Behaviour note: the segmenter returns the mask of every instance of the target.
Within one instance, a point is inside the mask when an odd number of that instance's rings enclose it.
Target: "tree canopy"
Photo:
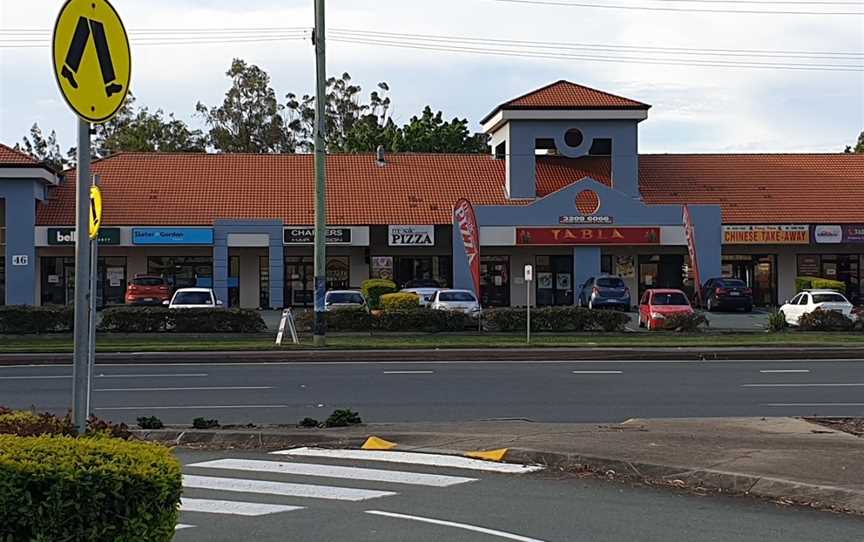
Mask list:
[[[855,153],[864,154],[864,130],[858,136],[857,144],[853,147],[848,145],[845,150],[846,153]]]
[[[70,163],[60,150],[59,145],[56,140],[56,133],[52,130],[46,138],[38,123],[34,123],[30,130],[30,136],[24,136],[21,143],[15,144],[15,149],[26,153],[35,159],[58,172],[63,171]]]

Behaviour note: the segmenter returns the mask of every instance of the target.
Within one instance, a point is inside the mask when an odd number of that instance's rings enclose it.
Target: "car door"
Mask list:
[[[594,278],[592,277],[587,280],[581,287],[578,294],[579,296],[578,300],[580,306],[587,306],[588,300],[590,296],[588,292],[591,285],[593,285]]]
[[[639,303],[639,317],[640,323],[645,322],[647,323],[650,317],[649,297],[650,293],[649,291],[645,291]]]
[[[784,314],[786,318],[787,323],[797,322],[797,318],[796,313],[798,309],[798,302],[803,294],[798,294],[788,301],[781,307]]]
[[[794,306],[795,308],[793,319],[793,321],[797,324],[801,316],[813,309],[810,307],[811,303],[811,295],[808,293],[802,293],[799,298],[798,303]]]

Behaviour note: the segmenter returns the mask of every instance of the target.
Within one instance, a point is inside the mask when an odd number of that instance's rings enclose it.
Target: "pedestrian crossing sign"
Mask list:
[[[89,233],[89,239],[94,240],[98,239],[99,230],[101,226],[102,212],[102,197],[101,190],[96,186],[91,186],[90,193]]]
[[[55,24],[52,39],[52,56],[55,78],[66,102],[82,120],[94,123],[103,123],[110,119],[121,107],[128,92],[131,72],[131,54],[125,29],[114,7],[106,0],[67,0],[61,9]]]

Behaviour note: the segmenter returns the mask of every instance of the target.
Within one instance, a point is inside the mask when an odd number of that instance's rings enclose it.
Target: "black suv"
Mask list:
[[[710,312],[720,309],[744,309],[745,312],[751,312],[753,308],[753,296],[752,289],[747,286],[743,280],[732,278],[714,278],[708,280],[703,287],[702,298],[705,308]]]

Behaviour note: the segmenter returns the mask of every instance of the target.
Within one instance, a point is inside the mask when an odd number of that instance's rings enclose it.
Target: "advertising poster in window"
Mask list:
[[[615,274],[623,278],[633,278],[635,275],[635,268],[634,257],[630,255],[626,255],[622,256],[617,256],[616,259]]]
[[[372,278],[392,280],[393,278],[393,257],[389,256],[377,256],[372,258],[372,271],[371,269]]]
[[[536,274],[537,280],[537,288],[542,289],[552,289],[553,285],[553,274],[548,272],[539,272]]]

